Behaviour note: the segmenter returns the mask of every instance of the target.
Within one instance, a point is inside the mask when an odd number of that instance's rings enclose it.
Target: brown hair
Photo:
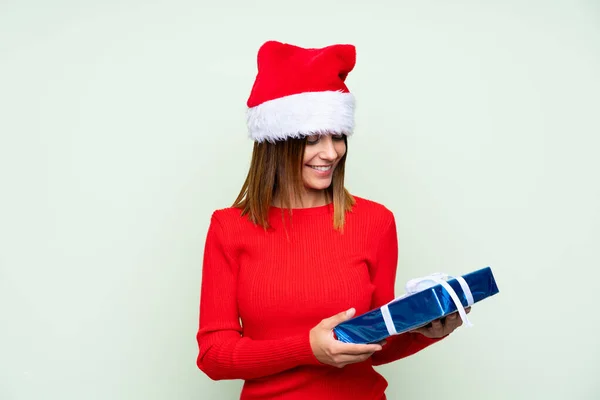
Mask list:
[[[284,141],[270,142],[254,142],[251,162],[247,176],[238,196],[232,206],[242,209],[242,215],[247,215],[251,221],[267,229],[270,227],[268,221],[269,209],[275,196],[281,201],[282,207],[291,211],[293,200],[300,198],[305,189],[302,177],[302,169],[304,153],[306,142],[306,138],[290,138]],[[346,151],[333,173],[332,183],[326,190],[327,201],[333,203],[334,210],[333,225],[334,229],[342,230],[345,222],[345,213],[351,209],[355,201],[344,185],[344,178]],[[347,137],[344,135],[344,141],[347,148]]]

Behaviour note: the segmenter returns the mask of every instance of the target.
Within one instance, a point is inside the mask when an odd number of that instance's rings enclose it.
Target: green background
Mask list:
[[[600,4],[595,1],[257,1],[75,1],[3,0],[0,9],[0,400],[236,399],[242,382],[212,382],[195,367],[196,334],[203,242],[212,210],[231,205],[244,179],[252,147],[245,130],[245,105],[256,71],[255,53],[264,40],[275,39],[313,48],[343,42],[357,45],[357,66],[346,82],[357,97],[356,133],[349,143],[347,186],[354,193],[386,204],[397,217],[400,252],[397,286],[399,295],[408,279],[439,271],[455,275],[491,265],[501,293],[473,307],[471,329],[462,328],[446,341],[412,357],[380,368],[390,383],[389,399],[600,399],[597,299],[600,237]]]

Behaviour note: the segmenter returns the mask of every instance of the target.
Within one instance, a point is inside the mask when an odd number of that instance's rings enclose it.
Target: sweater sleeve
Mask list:
[[[196,335],[198,346],[197,367],[213,380],[232,379],[251,379],[263,377],[305,364],[321,365],[314,355],[310,345],[309,332],[302,332],[297,335],[274,340],[255,340],[244,336],[238,312],[236,291],[238,271],[238,265],[232,255],[224,226],[213,212],[204,247],[200,304],[199,327]]]
[[[371,279],[375,288],[373,298],[372,309],[380,307],[395,298],[395,283],[398,259],[398,246],[396,225],[394,216],[390,211],[386,226],[379,241],[371,271]],[[416,353],[436,342],[441,339],[431,339],[419,333],[413,332],[407,332],[402,334],[393,336],[386,339],[387,343],[381,351],[377,352],[372,355],[372,361],[373,365],[379,365],[389,363],[407,357]]]

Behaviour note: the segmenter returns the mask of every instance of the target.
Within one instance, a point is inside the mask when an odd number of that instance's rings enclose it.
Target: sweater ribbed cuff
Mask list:
[[[323,365],[315,356],[313,352],[312,348],[310,344],[310,332],[305,333],[290,337],[284,340],[288,343],[287,344],[289,353],[293,358],[297,360],[300,365]]]

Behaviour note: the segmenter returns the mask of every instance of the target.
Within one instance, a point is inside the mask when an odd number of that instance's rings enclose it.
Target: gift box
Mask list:
[[[406,293],[383,306],[353,318],[340,324],[333,329],[338,340],[348,343],[376,343],[388,337],[410,331],[426,325],[434,320],[442,318],[457,311],[466,326],[472,326],[464,309],[499,292],[492,270],[489,266],[464,275],[455,277],[439,273],[411,280],[406,285]]]

